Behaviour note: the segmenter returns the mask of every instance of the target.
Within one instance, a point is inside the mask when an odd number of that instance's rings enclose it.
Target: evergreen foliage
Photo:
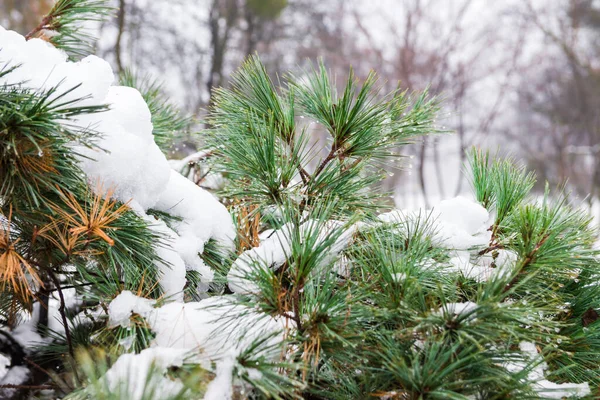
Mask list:
[[[186,300],[199,309],[203,298],[228,303],[213,334],[225,339],[225,353],[248,339],[225,372],[200,358],[210,343],[198,342],[191,355],[173,366],[154,362],[146,369],[136,369],[134,357],[148,355],[158,334],[150,313],[173,303],[162,295],[157,264],[168,263],[157,255],[156,244],[167,240],[127,204],[114,199],[112,191],[86,179],[78,163],[74,145],[94,147],[99,133],[68,123],[81,115],[106,112],[106,107],[77,107],[79,100],[61,101],[75,89],[58,86],[40,94],[17,85],[0,85],[0,307],[2,351],[10,353],[12,368],[25,365],[24,351],[9,334],[31,313],[38,331],[51,341],[27,350],[34,368],[53,372],[35,381],[50,385],[55,396],[73,399],[125,399],[135,390],[138,399],[196,399],[208,393],[213,382],[232,386],[221,374],[232,375],[234,398],[315,399],[458,399],[553,398],[557,396],[600,397],[600,295],[597,232],[587,214],[570,205],[563,193],[547,191],[538,199],[531,192],[536,178],[511,158],[501,160],[474,149],[469,157],[474,199],[489,212],[489,243],[462,248],[446,244],[436,210],[380,215],[387,210],[379,184],[385,176],[381,165],[401,161],[401,147],[427,134],[440,133],[434,123],[439,104],[425,93],[379,93],[375,74],[370,74],[360,83],[351,71],[341,91],[323,65],[297,76],[286,76],[283,85],[276,86],[257,57],[250,57],[233,77],[231,87],[216,89],[206,139],[213,151],[210,162],[227,180],[221,197],[229,206],[237,225],[236,252],[229,253],[210,240],[204,246],[202,259],[217,275],[206,292],[196,290],[203,284],[199,271],[187,270]],[[121,79],[124,84],[140,88],[152,112],[155,138],[165,151],[177,133],[189,128],[189,121],[164,99],[156,83],[127,74]],[[79,34],[71,24],[105,9],[103,1],[59,0],[43,25],[61,32],[54,43],[68,49]],[[151,312],[132,312],[126,325],[109,323],[111,301],[126,290],[138,295]],[[60,303],[61,332],[51,331],[47,313],[52,299]],[[145,214],[170,226],[182,222],[182,217],[151,209]],[[471,267],[487,263],[485,277],[456,267],[459,250]],[[64,291],[73,288],[82,304],[75,309],[65,308]],[[311,128],[327,133],[326,144],[311,142]],[[106,377],[124,364],[132,372],[109,381]],[[265,328],[271,320],[283,322],[283,334]],[[258,315],[237,339],[233,330],[244,326],[254,314]],[[40,388],[36,385],[16,394],[36,396]],[[181,305],[180,314],[199,312]],[[254,339],[252,329],[263,333]]]
[[[53,7],[40,23],[40,24],[27,34],[27,39],[38,37],[48,41],[57,47],[62,49],[68,53],[72,58],[79,58],[90,54],[93,47],[94,37],[86,29],[85,24],[91,22],[101,22],[112,13],[112,9],[108,4],[106,0],[57,0]]]
[[[410,143],[415,137],[436,132],[431,124],[438,106],[435,99],[428,99],[426,93],[414,97],[400,90],[380,97],[375,74],[370,74],[359,89],[357,80],[351,70],[342,95],[338,94],[323,65],[307,73],[306,83],[299,77],[289,76],[285,86],[277,89],[257,57],[251,57],[232,77],[231,89],[216,89],[213,109],[208,120],[214,128],[208,136],[208,145],[216,150],[218,163],[215,167],[230,177],[227,195],[258,206],[263,212],[265,207],[297,204],[303,210],[328,199],[340,199],[336,213],[349,215],[357,211],[366,212],[374,210],[384,194],[369,189],[384,177],[382,163],[394,163],[403,156],[396,152],[397,147]],[[324,158],[318,159],[323,148],[310,144],[309,126],[300,122],[306,117],[321,124],[328,134],[328,150]],[[308,165],[312,163],[316,165],[309,174]]]

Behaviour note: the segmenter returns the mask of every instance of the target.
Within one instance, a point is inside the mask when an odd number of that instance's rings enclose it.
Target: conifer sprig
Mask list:
[[[86,23],[104,21],[113,11],[113,9],[106,0],[57,0],[53,7],[40,23],[26,35],[26,39],[37,38],[41,38],[51,43],[57,47],[65,51],[73,58],[80,58],[88,55],[93,47],[94,36],[87,31]]]
[[[0,87],[0,129],[3,133],[0,137],[0,149],[2,153],[0,173],[1,184],[0,195],[13,200],[27,201],[32,205],[41,206],[40,192],[55,191],[57,187],[65,189],[83,185],[82,174],[75,159],[75,154],[68,145],[74,142],[87,147],[93,147],[93,131],[72,128],[62,125],[58,121],[68,121],[78,115],[96,113],[106,110],[104,106],[84,107],[75,106],[78,100],[64,100],[76,87],[60,90],[60,85],[41,93],[36,93],[17,87]]]
[[[376,87],[377,78],[374,73],[369,74],[361,87],[351,70],[342,95],[338,95],[325,67],[306,72],[304,76],[287,75],[284,87],[276,87],[257,57],[250,57],[233,77],[231,89],[216,89],[213,108],[208,119],[213,128],[208,138],[209,146],[215,149],[215,161],[217,169],[232,176],[227,193],[233,197],[241,197],[262,207],[277,205],[293,200],[303,210],[334,196],[338,201],[339,213],[348,215],[357,210],[374,211],[382,195],[370,189],[385,177],[380,162],[393,163],[399,159],[396,149],[422,135],[439,132],[434,124],[438,103],[424,93],[415,97],[399,91],[381,95]],[[309,124],[302,123],[305,116],[319,125],[330,135],[326,156],[320,157],[324,149],[309,144]]]

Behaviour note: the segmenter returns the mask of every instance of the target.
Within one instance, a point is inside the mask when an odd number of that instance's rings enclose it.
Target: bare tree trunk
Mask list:
[[[254,53],[256,49],[257,42],[256,35],[256,28],[261,28],[257,25],[255,16],[250,8],[246,4],[245,13],[245,19],[247,24],[247,28],[245,34],[245,51],[246,57]]]
[[[464,114],[462,111],[462,101],[463,97],[459,97],[458,101],[460,109],[458,112],[459,118],[459,123],[457,129],[457,133],[459,141],[459,166],[465,165],[464,164],[466,157],[465,129],[464,124]],[[459,174],[459,180],[458,180],[455,192],[455,196],[458,196],[462,190],[463,178],[462,174]]]
[[[119,0],[119,6],[117,18],[118,28],[118,32],[115,45],[115,55],[118,72],[120,75],[124,69],[123,67],[122,56],[121,52],[122,50],[122,38],[125,28],[125,14],[126,12],[125,7],[126,7],[125,0]]]
[[[209,15],[209,25],[211,40],[212,59],[210,72],[207,83],[207,87],[209,94],[209,105],[212,104],[213,92],[214,88],[222,85],[223,79],[223,70],[226,51],[231,29],[236,22],[238,6],[236,0],[214,0],[211,7]],[[222,25],[223,18],[225,23]]]
[[[445,197],[445,193],[443,179],[443,174],[441,169],[439,153],[439,140],[436,138],[434,138],[433,148],[434,156],[434,163],[436,174],[436,180],[438,184],[438,188],[440,197],[443,198]]]

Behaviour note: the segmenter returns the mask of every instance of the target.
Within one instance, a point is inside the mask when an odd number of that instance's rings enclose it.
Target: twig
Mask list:
[[[336,145],[333,145],[331,149],[329,154],[327,156],[321,163],[315,171],[313,178],[317,177],[320,174],[330,161],[334,159],[336,155],[336,153],[338,149]]]
[[[495,245],[490,245],[489,247],[485,249],[480,251],[478,254],[480,256],[485,255],[485,254],[495,250],[504,249],[504,246],[501,244],[493,244]]]
[[[46,29],[50,28],[50,24],[52,20],[52,16],[50,15],[46,15],[42,20],[38,26],[37,26],[32,30],[25,36],[25,39],[28,40],[32,39],[36,34],[45,29]]]
[[[521,268],[519,273],[513,278],[509,284],[507,284],[503,292],[506,292],[512,288],[519,280],[522,274],[524,269],[533,261],[535,255],[550,236],[549,234],[546,234],[536,245],[535,247],[524,260]]]
[[[7,384],[0,385],[1,390],[2,389],[39,389],[37,390],[53,389],[54,387],[50,385],[22,385],[8,384]]]
[[[58,292],[60,300],[59,312],[61,316],[62,321],[64,325],[66,341],[69,349],[69,353],[70,353],[72,357],[75,357],[74,351],[73,349],[72,340],[69,327],[68,326],[68,322],[65,311],[65,301],[64,297],[59,280],[52,271],[49,271],[49,275],[55,286]]]
[[[205,179],[209,174],[211,171],[209,168],[206,172],[196,179],[195,180],[195,184],[199,186]]]
[[[118,72],[121,73],[123,72],[123,67],[121,53],[122,47],[121,43],[123,34],[125,29],[125,0],[119,0],[119,9],[117,18],[118,24],[118,32],[115,45],[115,55]]]
[[[302,166],[297,154],[295,154],[294,148],[295,148],[293,135],[290,135],[290,139],[286,140],[288,144],[290,147],[290,151],[294,156],[294,160],[295,164],[303,183],[306,185],[307,184],[309,179],[309,175],[306,170]]]
[[[52,378],[53,376],[52,374],[27,357],[24,357],[24,361],[30,365],[34,368],[40,371],[49,377]]]
[[[301,287],[294,287],[292,297],[292,302],[294,315],[292,319],[296,322],[297,328],[299,332],[303,332],[302,322],[300,316],[300,291]]]
[[[199,151],[188,156],[180,160],[178,160],[174,163],[173,168],[177,170],[177,171],[181,173],[185,167],[191,164],[197,163],[199,161],[203,159],[208,158],[214,154],[214,149]]]
[[[85,283],[70,285],[61,287],[62,290],[69,289],[79,288],[89,286],[91,286],[95,284],[94,282],[85,282]],[[56,288],[54,289],[44,289],[44,292],[53,292],[59,289]]]
[[[363,161],[361,157],[359,157],[348,166],[345,166],[342,170],[342,172],[345,172],[354,168],[358,165]]]

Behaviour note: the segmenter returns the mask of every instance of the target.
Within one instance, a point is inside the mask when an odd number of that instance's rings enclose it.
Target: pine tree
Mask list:
[[[0,47],[0,176],[0,282],[1,352],[11,357],[8,373],[0,382],[3,397],[38,396],[40,389],[52,389],[52,396],[74,399],[179,399],[214,398],[403,399],[597,398],[600,393],[600,338],[597,234],[588,215],[569,204],[565,192],[548,190],[536,198],[531,192],[536,179],[513,159],[498,159],[475,149],[469,156],[474,200],[456,198],[419,212],[391,210],[381,189],[385,165],[402,163],[401,147],[424,135],[441,133],[434,123],[440,104],[426,93],[380,92],[374,72],[361,81],[351,73],[340,91],[324,65],[285,78],[276,86],[257,57],[250,57],[232,77],[229,88],[217,88],[207,121],[210,129],[200,133],[208,149],[200,154],[226,182],[219,198],[229,207],[231,218],[211,196],[172,171],[155,195],[150,189],[165,171],[152,168],[150,180],[105,182],[92,177],[114,178],[111,162],[139,162],[149,169],[166,163],[157,146],[166,151],[180,133],[189,134],[192,122],[165,99],[155,81],[126,72],[120,84],[140,89],[116,88],[116,93],[131,101],[123,114],[117,99],[106,105],[85,94],[90,77],[71,87],[63,80],[49,87],[14,78],[31,66],[6,60]],[[52,44],[67,50],[73,59],[84,55],[78,22],[108,12],[102,1],[60,0],[32,37],[54,30]],[[154,140],[148,148],[150,160],[125,152],[105,156],[103,146],[111,146],[111,129],[122,129],[120,140],[134,152],[151,120]],[[311,128],[328,135],[326,142],[311,142]],[[22,331],[39,335],[43,343],[25,342]],[[51,330],[53,309],[61,319],[60,330]],[[232,220],[236,224],[235,246],[229,245]],[[15,388],[5,377],[25,375]],[[57,69],[86,65],[59,62]],[[149,117],[137,107],[143,97]],[[68,290],[76,301],[74,306],[66,300]]]
[[[598,386],[598,359],[594,345],[597,327],[597,252],[594,248],[597,232],[584,212],[571,208],[563,194],[546,192],[542,200],[534,201],[530,194],[536,178],[512,160],[492,160],[488,153],[472,151],[470,169],[476,201],[472,208],[492,211],[487,240],[476,245],[439,240],[456,233],[440,230],[437,212],[397,213],[383,224],[373,217],[385,209],[375,185],[384,177],[377,166],[399,159],[392,149],[420,135],[437,132],[433,125],[437,104],[423,95],[412,97],[401,91],[384,96],[372,90],[375,80],[372,74],[358,90],[352,73],[340,97],[322,65],[299,78],[291,76],[284,87],[277,90],[256,58],[252,58],[233,76],[231,89],[219,89],[210,121],[215,128],[208,136],[217,156],[215,163],[229,178],[225,194],[252,206],[261,230],[276,229],[277,240],[261,242],[264,251],[247,250],[233,265],[228,276],[230,286],[249,306],[256,305],[268,314],[286,316],[294,322],[285,347],[296,365],[287,371],[298,378],[304,388],[249,381],[266,397],[351,398],[547,398],[593,394]],[[317,122],[329,135],[329,152],[309,146],[304,117]],[[470,219],[472,210],[456,209],[452,218]],[[456,258],[457,248],[466,254],[466,260]],[[281,256],[271,255],[278,246],[283,248]],[[311,173],[306,165],[315,160]]]
[[[8,372],[3,378],[0,390],[3,398],[20,398],[45,387],[54,388],[57,396],[63,396],[86,382],[76,358],[89,356],[82,349],[92,346],[103,348],[113,357],[123,340],[134,340],[131,348],[138,351],[148,345],[152,335],[143,321],[134,329],[108,328],[105,317],[92,317],[93,312],[107,308],[109,301],[125,289],[149,298],[160,299],[166,296],[160,284],[162,265],[170,266],[157,249],[157,244],[165,246],[171,238],[155,226],[153,221],[179,221],[181,217],[149,208],[147,214],[134,210],[129,201],[119,200],[114,188],[92,179],[82,169],[82,161],[105,151],[99,144],[104,134],[86,120],[102,117],[110,108],[105,104],[84,105],[92,101],[84,81],[74,85],[54,69],[76,67],[61,60],[39,87],[23,71],[32,71],[35,65],[12,61],[10,54],[19,55],[26,52],[23,41],[22,49],[0,49],[0,221],[0,313],[2,320],[2,350],[9,358]],[[91,49],[91,38],[82,26],[85,21],[98,21],[112,11],[103,0],[59,0],[39,25],[25,39],[42,39],[64,51],[74,60],[82,58]],[[130,74],[122,78],[123,85],[139,85],[152,110],[156,141],[166,149],[170,141],[188,129],[189,121],[169,103],[160,99],[161,94],[157,84],[138,81]],[[54,328],[53,311],[59,312],[59,330]],[[67,291],[74,291],[75,303],[66,300]],[[19,35],[7,31],[8,45]],[[61,79],[55,84],[49,84],[57,74]]]

